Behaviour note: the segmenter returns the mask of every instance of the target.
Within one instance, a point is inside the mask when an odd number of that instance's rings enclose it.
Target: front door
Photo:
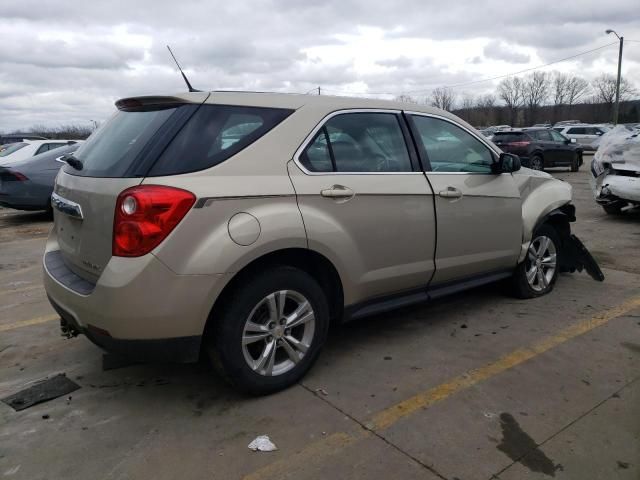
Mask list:
[[[521,249],[523,231],[520,193],[510,173],[492,174],[491,166],[498,156],[476,135],[444,118],[420,114],[407,114],[414,133],[435,198],[437,225],[436,271],[432,281],[433,285],[464,279],[481,274],[504,271],[515,268]]]
[[[415,152],[407,141],[408,134],[399,111],[341,111],[329,117],[317,127],[289,165],[289,173],[295,189],[307,234],[310,249],[323,254],[335,265],[342,279],[346,306],[382,294],[405,291],[427,286],[433,274],[436,230],[432,192],[423,172],[419,170]]]

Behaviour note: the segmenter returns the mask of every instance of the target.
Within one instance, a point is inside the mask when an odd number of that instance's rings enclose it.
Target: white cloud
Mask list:
[[[614,28],[630,39],[640,39],[640,26],[637,22],[637,0],[565,0],[560,9],[550,0],[529,0],[507,4],[502,0],[442,2],[411,0],[326,0],[320,3],[297,0],[266,0],[203,3],[197,0],[117,0],[79,3],[73,1],[3,0],[0,4],[0,130],[20,129],[39,123],[54,124],[104,119],[112,112],[115,99],[130,95],[168,93],[185,89],[164,45],[171,44],[194,86],[204,89],[226,88],[305,92],[319,85],[328,93],[374,94],[423,96],[436,86],[465,84],[455,90],[481,94],[494,88],[496,82],[473,82],[550,62],[616,40],[604,34],[605,28]],[[606,70],[614,74],[618,54],[614,46],[549,68],[593,78]],[[640,42],[626,45],[623,73],[630,79],[640,71]]]

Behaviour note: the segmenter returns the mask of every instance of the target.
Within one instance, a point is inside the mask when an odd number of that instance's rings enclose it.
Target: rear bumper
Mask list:
[[[40,185],[27,181],[24,182],[4,182],[0,191],[0,206],[22,210],[47,210],[50,206],[50,199],[52,188],[44,188]]]
[[[106,351],[126,358],[130,360],[143,362],[154,361],[186,363],[196,361],[199,356],[202,336],[195,336],[155,339],[130,340],[113,338],[106,332],[92,326],[84,327],[80,326],[72,315],[57,304],[54,300],[49,297],[49,301],[60,316],[60,323],[61,331],[64,336],[72,337],[82,333],[93,343]]]
[[[51,303],[66,324],[77,333],[85,334],[90,340],[107,351],[131,357],[137,360],[152,360],[157,359],[185,361],[196,360],[199,354],[200,341],[213,304],[224,285],[224,275],[177,275],[150,253],[140,258],[127,258],[113,257],[108,263],[96,283],[83,282],[66,266],[43,261],[45,289]],[[45,254],[47,260],[47,255],[58,250],[57,240],[50,238]]]

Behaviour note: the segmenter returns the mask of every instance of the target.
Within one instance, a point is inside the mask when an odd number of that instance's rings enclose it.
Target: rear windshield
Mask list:
[[[27,143],[21,143],[16,143],[10,144],[5,147],[0,147],[0,157],[4,157],[9,155],[22,148],[28,145]]]
[[[212,167],[226,160],[258,139],[290,114],[291,110],[237,106],[203,105],[198,108],[194,105],[174,105],[142,111],[119,111],[102,127],[91,136],[73,155],[84,163],[81,171],[65,166],[65,172],[75,175],[95,177],[123,177],[172,175],[196,171]]]
[[[177,107],[148,111],[119,111],[106,122],[100,129],[93,133],[81,147],[73,155],[84,163],[82,170],[75,170],[65,166],[65,171],[70,174],[94,177],[120,177],[129,176],[133,166],[145,146],[158,130],[177,109]]]
[[[522,132],[496,132],[493,138],[493,142],[510,142],[521,141],[526,138],[525,134]]]

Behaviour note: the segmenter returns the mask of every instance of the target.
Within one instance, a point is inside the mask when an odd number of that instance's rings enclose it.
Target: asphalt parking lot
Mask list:
[[[552,172],[573,185],[578,221],[573,228],[599,261],[607,279],[599,284],[585,274],[563,274],[551,295],[527,302],[507,297],[496,284],[429,304],[336,327],[318,363],[300,385],[266,398],[247,398],[235,393],[205,365],[135,365],[103,371],[101,351],[83,337],[67,340],[60,337],[57,320],[41,286],[41,255],[51,223],[45,215],[0,209],[0,399],[48,376],[62,373],[82,387],[66,396],[17,412],[0,402],[0,477],[11,479],[322,479],[326,478],[473,479],[640,479],[640,210],[630,211],[619,217],[608,216],[593,201],[588,182],[588,157],[580,173]],[[251,452],[246,445],[264,433],[279,447],[275,452]]]

